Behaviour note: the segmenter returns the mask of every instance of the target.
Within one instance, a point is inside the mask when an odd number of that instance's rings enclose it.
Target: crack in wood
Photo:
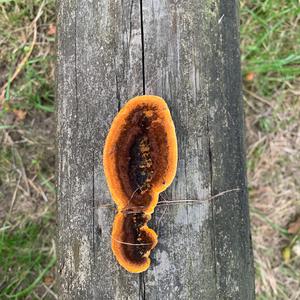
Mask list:
[[[116,89],[116,93],[117,103],[118,111],[120,111],[121,107],[121,98],[120,96],[119,85],[117,72],[116,65],[116,60],[114,60],[115,69],[115,73]]]
[[[142,79],[143,91],[143,95],[145,95],[145,51],[144,38],[143,19],[143,0],[140,0],[140,18],[141,38],[141,44],[142,50],[141,48],[142,56]],[[143,273],[142,273],[140,274],[139,275],[139,297],[141,300],[145,300],[146,298],[146,287],[145,278]]]
[[[216,244],[215,223],[215,212],[214,201],[212,201],[210,205],[211,214],[212,216],[211,237],[211,246],[213,253],[213,258],[214,262],[213,267],[214,276],[215,292],[216,297],[217,295],[217,265],[216,248]],[[212,197],[214,196],[213,185],[213,163],[212,158],[211,139],[210,132],[209,119],[208,110],[207,112],[207,121],[206,126],[208,141],[208,154],[209,174],[210,178],[209,183],[210,196]]]
[[[143,19],[143,0],[140,0],[140,18],[141,32],[141,36],[142,54],[142,68],[143,86],[143,93],[145,96],[145,53],[144,36]]]
[[[96,229],[95,224],[95,154],[93,150],[93,157],[92,155],[93,165],[92,174],[93,178],[92,195],[92,234],[93,252],[93,269],[96,269],[94,268],[95,264],[95,233]],[[92,271],[91,273],[93,273]]]
[[[79,110],[78,97],[78,86],[77,69],[77,2],[76,0],[75,11],[74,25],[75,37],[74,54],[74,58],[75,62],[74,63],[75,81],[75,92],[76,110],[76,119],[77,120],[76,124],[78,130],[78,111]],[[77,133],[78,131],[77,129]]]

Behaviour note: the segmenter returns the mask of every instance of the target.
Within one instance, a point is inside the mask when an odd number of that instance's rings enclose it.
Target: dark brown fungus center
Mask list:
[[[109,189],[117,206],[118,210],[114,220],[112,232],[112,250],[121,266],[130,272],[139,273],[148,269],[150,265],[150,251],[157,245],[157,234],[147,226],[158,200],[159,194],[170,185],[175,176],[178,156],[177,149],[177,142],[175,129],[170,112],[166,103],[162,98],[152,95],[145,95],[136,97],[128,101],[115,118],[106,139],[103,154],[103,165]]]
[[[167,165],[167,161],[168,149],[164,146],[167,144],[166,139],[166,134],[163,126],[157,121],[158,117],[156,112],[156,108],[143,105],[137,108],[128,116],[123,130],[117,143],[116,159],[119,179],[122,184],[122,189],[130,200],[129,207],[136,206],[147,206],[151,201],[151,188]]]
[[[127,259],[135,263],[143,263],[147,260],[144,256],[147,251],[151,250],[151,247],[153,244],[151,237],[149,237],[145,231],[141,230],[141,227],[145,225],[148,220],[144,213],[129,213],[124,215],[123,231],[124,239],[122,240],[126,240],[126,245],[125,243],[121,245],[123,249],[125,255]]]

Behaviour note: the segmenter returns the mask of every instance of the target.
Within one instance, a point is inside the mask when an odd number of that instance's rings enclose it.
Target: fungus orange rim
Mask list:
[[[130,272],[143,272],[150,266],[149,252],[157,245],[157,234],[147,226],[147,221],[151,216],[158,202],[159,194],[171,184],[176,174],[178,154],[176,133],[170,111],[165,101],[161,97],[150,95],[136,97],[128,101],[116,116],[113,121],[105,142],[103,154],[103,162],[105,175],[111,195],[117,206],[118,212],[115,218],[112,234],[112,249],[120,265]],[[143,254],[140,262],[130,261],[123,250],[131,245],[126,245],[126,241],[120,240],[124,226],[132,223],[135,226],[131,219],[125,213],[134,210],[146,217],[144,224],[131,230],[136,234],[140,234],[151,241],[151,247]],[[137,246],[133,243],[132,247]]]

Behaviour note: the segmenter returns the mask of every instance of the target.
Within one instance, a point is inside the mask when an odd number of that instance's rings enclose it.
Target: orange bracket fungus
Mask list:
[[[112,250],[117,260],[127,271],[137,273],[145,271],[150,266],[150,251],[157,245],[157,234],[147,226],[158,200],[159,194],[169,186],[175,177],[177,162],[177,142],[174,125],[166,102],[158,96],[147,95],[136,97],[128,101],[115,118],[112,124],[105,143],[103,155],[103,160],[105,175],[111,195],[117,206],[118,211],[114,221],[112,233]]]

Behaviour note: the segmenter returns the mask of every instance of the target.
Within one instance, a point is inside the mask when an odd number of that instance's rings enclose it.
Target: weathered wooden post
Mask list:
[[[58,0],[57,129],[58,151],[58,217],[59,295],[63,299],[254,299],[254,278],[245,174],[244,136],[240,70],[238,2],[231,0],[122,0]],[[130,98],[144,93],[159,95],[166,100],[171,110],[177,131],[179,154],[177,176],[165,196],[168,200],[189,199],[204,199],[230,189],[239,188],[239,190],[224,194],[210,201],[196,202],[192,205],[178,204],[156,209],[151,226],[159,235],[159,244],[152,253],[152,265],[147,272],[140,274],[130,274],[120,267],[115,260],[110,249],[110,236],[114,210],[102,206],[112,202],[104,177],[102,161],[102,152],[105,138],[113,118],[123,104]]]

